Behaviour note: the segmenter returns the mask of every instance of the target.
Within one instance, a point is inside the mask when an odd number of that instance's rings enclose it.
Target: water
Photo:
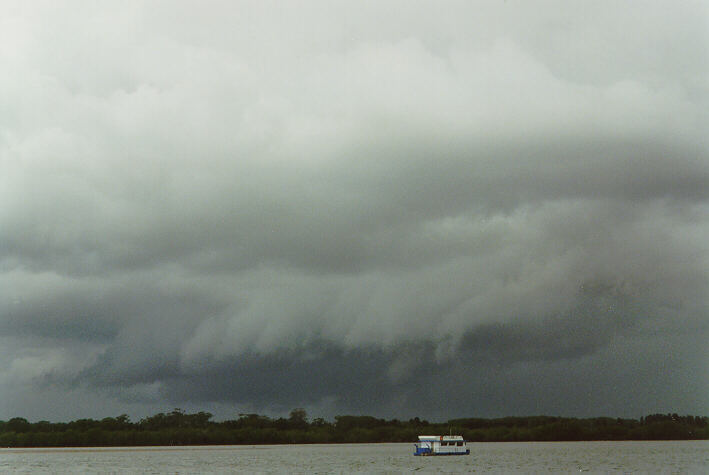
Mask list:
[[[663,441],[633,442],[513,443],[470,443],[471,455],[450,457],[413,457],[413,444],[353,444],[185,447],[18,449],[0,449],[0,473],[213,473],[238,472],[283,473],[382,472],[464,473],[471,472],[518,473],[548,472],[557,473],[587,472],[594,473],[709,473],[709,441]]]

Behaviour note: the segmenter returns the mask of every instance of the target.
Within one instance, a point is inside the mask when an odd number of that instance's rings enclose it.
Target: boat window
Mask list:
[[[457,446],[462,446],[463,444],[462,440],[461,442],[460,440],[458,443],[457,441]]]

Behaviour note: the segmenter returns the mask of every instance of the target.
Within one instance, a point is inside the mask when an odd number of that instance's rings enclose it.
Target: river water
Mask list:
[[[579,473],[709,473],[709,441],[623,441],[625,442],[470,443],[471,455],[448,457],[413,457],[413,444],[352,444],[306,445],[230,446],[116,448],[0,449],[0,473],[217,473],[240,472],[280,473],[376,473],[387,472],[460,473],[479,472],[502,473]]]

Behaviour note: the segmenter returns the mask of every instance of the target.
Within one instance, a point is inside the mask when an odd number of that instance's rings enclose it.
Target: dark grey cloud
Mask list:
[[[637,416],[651,411],[706,412],[709,389],[708,321],[709,246],[708,66],[707,7],[700,2],[681,5],[543,2],[532,5],[508,2],[403,2],[211,3],[207,8],[190,2],[86,6],[10,4],[0,23],[0,107],[0,362],[0,417],[59,418],[147,413],[178,405],[230,416],[245,411],[285,412],[298,405],[327,416],[348,411],[400,416],[444,417],[536,413]]]

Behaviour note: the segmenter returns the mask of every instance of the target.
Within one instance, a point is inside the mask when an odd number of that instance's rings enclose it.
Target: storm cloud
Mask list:
[[[0,416],[60,419],[128,413],[138,416],[176,406],[211,411],[224,418],[249,410],[278,415],[298,406],[325,417],[350,412],[392,417],[453,417],[525,414],[638,416],[654,412],[706,413],[709,409],[709,146],[709,13],[705,3],[628,2],[506,2],[240,2],[8,3],[0,21]]]

